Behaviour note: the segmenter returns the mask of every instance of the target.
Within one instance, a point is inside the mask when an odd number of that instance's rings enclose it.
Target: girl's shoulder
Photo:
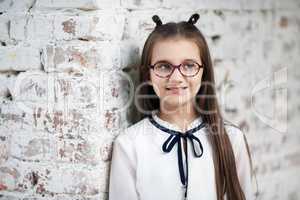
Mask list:
[[[146,132],[147,132],[148,129],[152,127],[149,127],[149,123],[147,117],[146,117],[131,125],[126,128],[120,130],[119,134],[116,138],[116,140],[127,140],[134,141],[142,134]]]
[[[243,132],[239,126],[229,121],[224,121],[224,125],[225,129],[227,132],[227,134],[232,135],[242,135],[243,133]]]
[[[224,124],[225,129],[227,134],[228,135],[232,145],[233,145],[233,148],[239,148],[241,144],[245,143],[246,137],[242,129],[238,126],[228,121],[225,121]]]

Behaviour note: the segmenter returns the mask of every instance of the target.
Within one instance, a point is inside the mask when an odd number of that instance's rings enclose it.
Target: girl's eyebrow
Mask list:
[[[196,59],[186,59],[183,61],[191,61],[198,62]]]
[[[168,60],[162,59],[164,60],[159,60],[154,63],[154,64],[157,63],[163,62],[172,63]]]
[[[159,60],[154,63],[155,64],[156,63],[163,62],[172,63],[172,62],[166,59],[161,59],[163,60]],[[199,62],[195,59],[185,59],[181,62],[188,61],[190,61]]]

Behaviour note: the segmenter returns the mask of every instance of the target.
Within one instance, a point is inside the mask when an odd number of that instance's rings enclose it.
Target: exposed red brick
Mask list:
[[[60,111],[56,111],[58,112],[54,112],[53,123],[55,129],[56,131],[59,127],[60,129],[63,124],[64,124],[63,117],[63,113]]]
[[[0,192],[2,190],[6,190],[7,188],[7,186],[1,183],[0,184]]]
[[[280,23],[280,27],[284,28],[288,27],[289,21],[287,17],[283,16],[282,18],[281,16]]]
[[[100,153],[101,159],[106,162],[106,161],[110,161],[111,160],[112,152],[112,143],[105,143],[101,148]]]
[[[105,120],[104,125],[107,129],[111,129],[115,128],[117,120],[117,116],[118,117],[116,112],[114,110],[116,109],[111,109],[113,110],[107,110],[105,114]]]
[[[76,21],[73,20],[73,19],[69,19],[71,20],[68,20],[62,23],[64,32],[73,34],[74,35],[75,35]]]
[[[118,97],[119,95],[119,93],[118,88],[117,90],[114,86],[111,90],[112,94],[112,97]]]

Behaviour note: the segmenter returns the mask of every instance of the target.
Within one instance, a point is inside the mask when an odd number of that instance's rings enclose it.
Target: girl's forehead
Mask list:
[[[176,39],[178,38],[174,39],[170,39],[160,40],[154,44],[152,51],[152,56],[151,60],[159,60],[163,59],[166,60],[171,60],[175,62],[177,61],[181,62],[183,60],[188,59],[192,59],[200,61],[200,50],[198,46],[194,41],[182,38]]]

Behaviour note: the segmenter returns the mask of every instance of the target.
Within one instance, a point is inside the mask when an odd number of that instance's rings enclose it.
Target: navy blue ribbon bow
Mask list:
[[[170,134],[170,135],[167,140],[163,143],[162,150],[167,153],[171,151],[175,145],[176,144],[178,144],[177,147],[178,164],[180,176],[181,183],[186,186],[187,186],[188,180],[188,170],[187,171],[187,175],[185,178],[184,172],[183,161],[181,147],[181,138],[182,138],[187,141],[188,138],[191,142],[193,151],[195,157],[201,157],[203,153],[203,147],[200,140],[195,136],[192,134],[205,126],[205,123],[202,122],[201,124],[194,128],[184,133],[166,128],[157,123],[151,116],[149,119],[152,124],[161,130]],[[187,159],[186,160],[186,168],[188,169],[188,159]],[[195,148],[195,145],[198,145],[199,149]],[[186,151],[186,158],[187,158],[187,153]]]

